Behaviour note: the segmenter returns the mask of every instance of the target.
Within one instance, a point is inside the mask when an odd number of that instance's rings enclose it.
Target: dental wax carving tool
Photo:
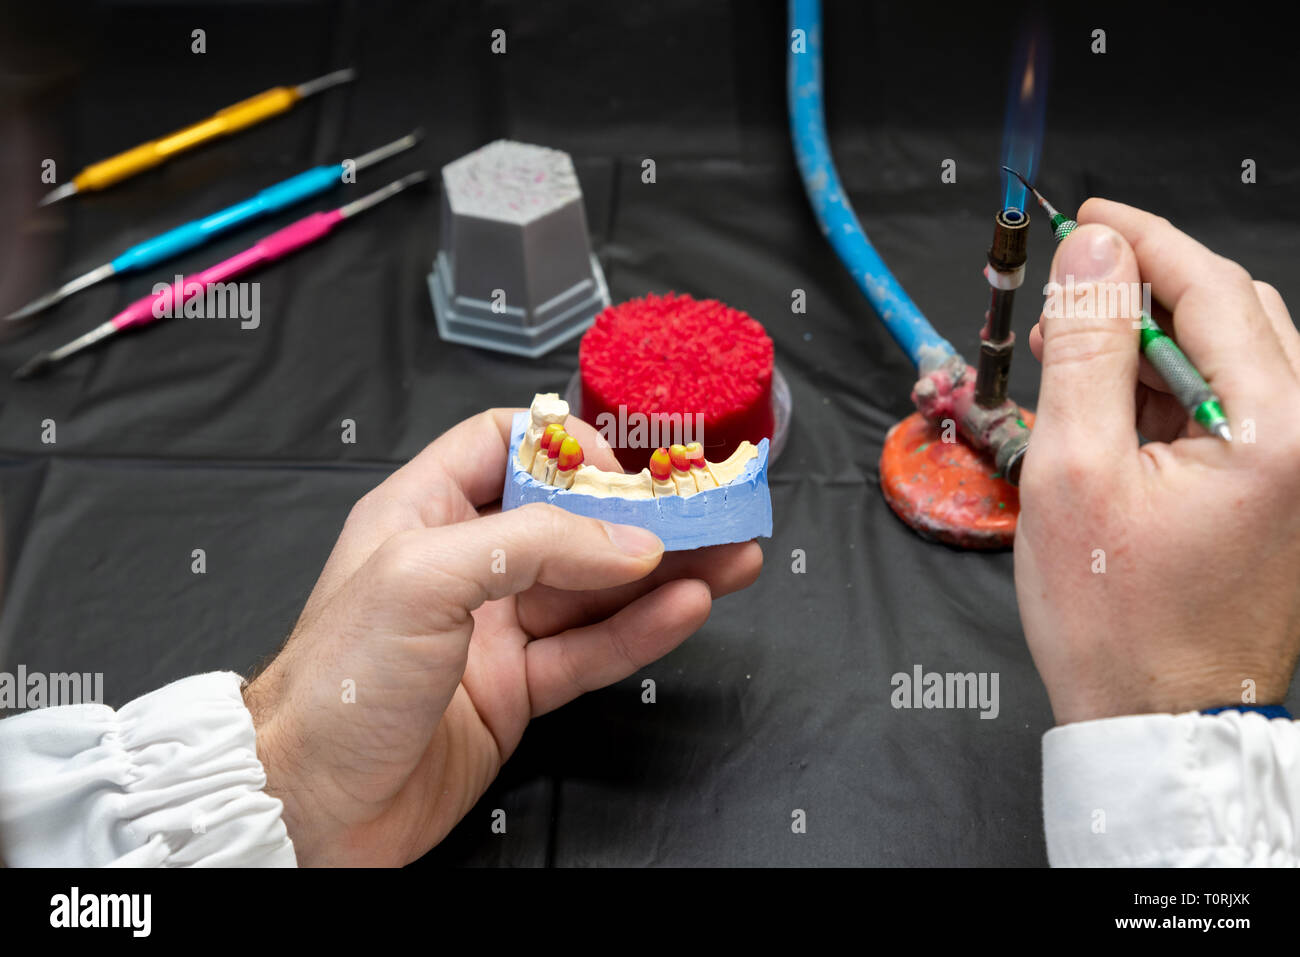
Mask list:
[[[262,190],[250,198],[201,218],[180,225],[131,247],[110,261],[70,281],[4,318],[18,320],[42,311],[72,295],[110,277],[148,268],[207,242],[245,223],[280,211],[339,185],[347,171],[359,171],[407,150],[419,142],[422,134],[416,131],[393,142],[377,148],[349,162],[314,167]]]
[[[47,194],[38,205],[45,206],[82,192],[104,189],[164,162],[176,155],[208,141],[231,134],[287,111],[300,100],[356,78],[354,69],[342,69],[293,87],[283,86],[270,89],[226,108],[199,122],[86,167],[71,180]]]
[[[247,249],[193,276],[183,278],[157,293],[139,299],[116,316],[85,334],[53,350],[39,353],[14,372],[15,379],[28,378],[56,363],[118,333],[150,324],[161,319],[181,314],[185,302],[205,294],[212,284],[225,282],[250,270],[275,261],[303,247],[321,240],[347,219],[369,209],[409,187],[426,179],[428,174],[420,171],[399,179],[376,191],[334,210],[317,212],[265,237]]]

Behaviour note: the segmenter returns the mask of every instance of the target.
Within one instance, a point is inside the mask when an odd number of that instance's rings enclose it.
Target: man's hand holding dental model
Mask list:
[[[1015,543],[1016,582],[1023,626],[1059,725],[1044,741],[1045,806],[1049,855],[1054,863],[1165,864],[1255,864],[1300,862],[1300,737],[1293,722],[1235,710],[1208,717],[1194,712],[1246,704],[1277,705],[1284,700],[1300,649],[1300,338],[1278,293],[1153,214],[1095,198],[1081,208],[1078,228],[1057,250],[1051,279],[1073,291],[1073,301],[1051,300],[1030,343],[1044,365],[1036,425],[1021,477],[1022,510]],[[1166,326],[1223,399],[1234,432],[1231,444],[1206,436],[1139,358],[1137,327],[1141,282],[1150,282],[1156,319]]]
[[[285,818],[301,864],[405,863],[431,848],[468,812],[518,745],[529,719],[626,677],[673,649],[706,621],[712,598],[745,587],[757,577],[763,559],[758,545],[749,543],[666,557],[655,535],[632,526],[609,525],[543,505],[479,517],[477,510],[499,498],[509,438],[511,412],[493,410],[454,427],[355,506],[285,649],[244,692],[258,730],[258,752],[268,770],[268,790],[285,802]],[[601,449],[593,429],[571,419],[568,428],[610,471],[621,471],[608,447]],[[355,682],[356,704],[341,703],[344,681]]]
[[[234,675],[201,676],[173,684],[120,709],[89,708],[93,725],[53,746],[32,722],[55,722],[66,709],[50,709],[0,723],[0,757],[22,765],[27,785],[15,783],[3,802],[4,832],[25,836],[26,844],[4,849],[11,863],[196,863],[403,864],[428,851],[471,809],[519,743],[528,721],[588,692],[616,682],[670,651],[706,622],[713,598],[750,585],[761,570],[762,551],[752,542],[666,555],[654,534],[538,505],[488,515],[501,492],[512,411],[495,409],[458,424],[356,504],[291,636],[281,653],[242,692],[248,711],[235,707],[240,685]],[[567,428],[602,469],[619,471],[614,455],[585,423],[570,419]],[[104,827],[92,811],[114,816],[124,787],[136,820],[113,820],[115,837],[70,833]],[[89,783],[62,759],[84,744],[80,765],[105,769],[105,780]],[[167,723],[186,725],[188,707],[199,730],[180,734]],[[266,789],[251,750],[253,726]],[[102,805],[87,797],[87,789],[104,794]]]

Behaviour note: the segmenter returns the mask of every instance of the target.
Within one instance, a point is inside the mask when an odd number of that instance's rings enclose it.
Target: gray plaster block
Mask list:
[[[580,185],[567,152],[500,139],[442,167],[441,244],[428,280],[439,332],[444,339],[533,357],[539,356],[585,330],[610,300],[603,273],[591,249]]]

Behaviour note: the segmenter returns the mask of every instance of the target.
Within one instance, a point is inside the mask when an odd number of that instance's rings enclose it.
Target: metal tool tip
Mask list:
[[[1034,188],[1020,172],[1003,164],[1001,168],[1012,174],[1027,188],[1033,192]]]
[[[5,321],[16,321],[30,316],[44,308],[49,297],[48,295],[32,302],[17,310],[8,314],[4,318]]]
[[[427,171],[419,170],[391,182],[380,189],[338,208],[338,214],[345,219],[367,210],[404,191],[409,187],[420,183],[428,179]]]
[[[338,85],[351,82],[356,78],[357,71],[351,67],[338,70],[298,85],[295,90],[300,98],[308,97]]]
[[[31,377],[44,370],[50,363],[50,352],[41,352],[34,356],[16,370],[14,373],[14,379],[26,379]]]
[[[1220,422],[1215,424],[1213,431],[1217,436],[1227,442],[1232,442],[1232,437],[1230,429],[1226,422]]]
[[[47,206],[73,195],[78,191],[75,182],[68,182],[63,185],[58,187],[47,194],[38,202],[38,206],[42,207]]]

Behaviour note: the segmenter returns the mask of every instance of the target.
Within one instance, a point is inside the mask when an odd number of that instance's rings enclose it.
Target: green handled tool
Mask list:
[[[1172,393],[1191,416],[1209,432],[1226,441],[1231,441],[1231,432],[1221,401],[1178,345],[1143,310],[1140,320],[1140,351],[1169,386]],[[1003,165],[1002,168],[1015,175],[1034,196],[1047,215],[1056,240],[1060,242],[1077,228],[1078,224],[1057,210],[1017,171]]]

